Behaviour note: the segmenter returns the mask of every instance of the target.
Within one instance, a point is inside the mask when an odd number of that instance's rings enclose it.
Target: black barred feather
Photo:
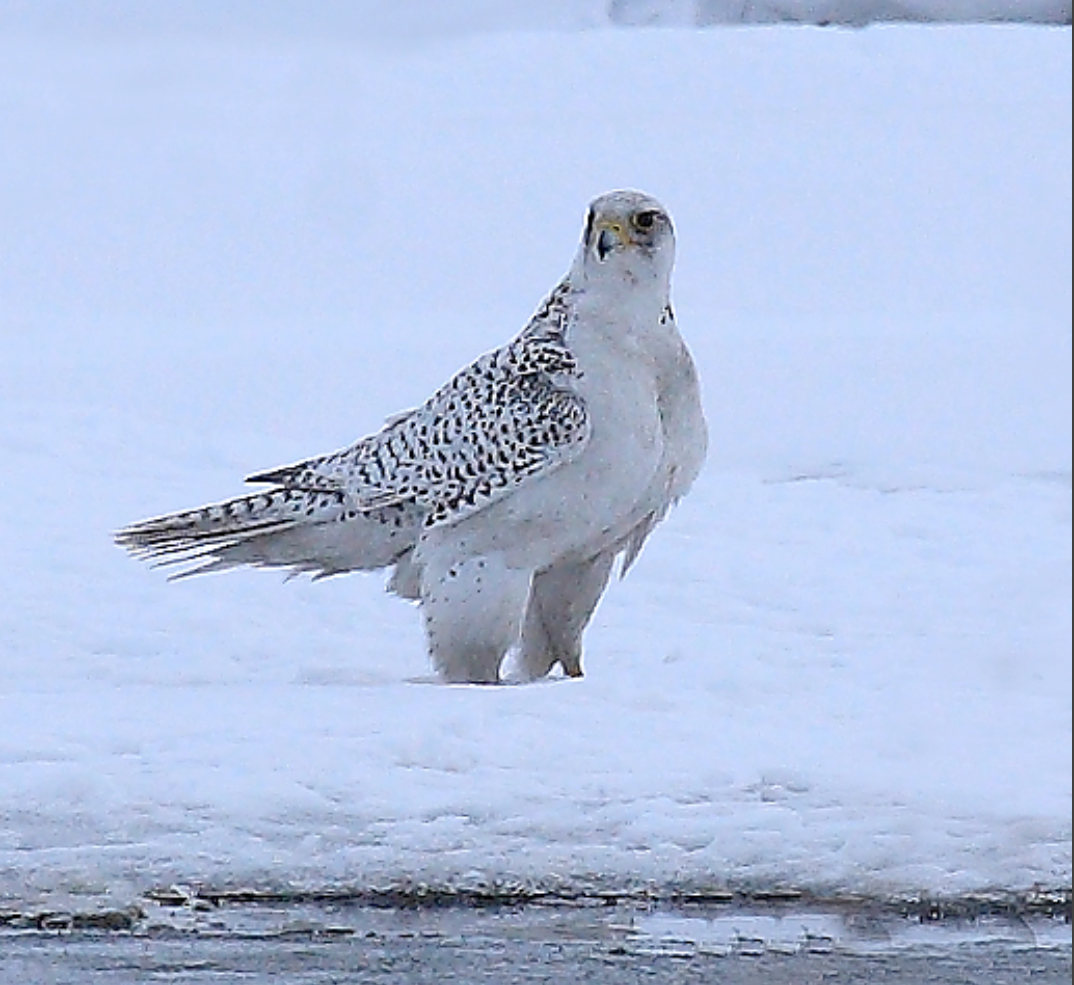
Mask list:
[[[565,340],[570,314],[570,291],[565,281],[552,292],[514,341],[482,356],[463,369],[419,408],[393,416],[381,430],[340,451],[252,475],[246,481],[273,485],[268,491],[137,523],[117,533],[116,542],[136,556],[165,566],[188,565],[176,578],[238,566],[286,567],[318,576],[388,566],[413,547],[423,527],[453,523],[511,492],[530,478],[576,458],[588,440],[590,424],[585,405],[574,390],[580,373]]]
[[[421,510],[397,506],[365,512],[348,507],[343,493],[279,488],[213,505],[146,520],[117,532],[116,542],[137,557],[154,562],[157,566],[189,566],[170,577],[177,579],[238,566],[285,567],[320,577],[352,570],[370,570],[390,564],[412,547],[424,517]]]

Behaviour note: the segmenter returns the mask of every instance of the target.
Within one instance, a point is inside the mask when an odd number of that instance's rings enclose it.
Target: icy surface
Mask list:
[[[1070,30],[1020,27],[526,32],[373,40],[363,33],[123,31],[83,25],[8,31],[0,40],[0,460],[0,898],[25,901],[80,893],[125,899],[158,884],[363,887],[396,883],[779,887],[882,894],[1071,884],[1071,147]],[[628,579],[612,586],[587,637],[586,678],[516,688],[443,687],[431,680],[414,609],[384,596],[378,576],[311,583],[246,572],[173,584],[120,554],[109,534],[126,521],[235,494],[244,474],[344,445],[425,396],[459,366],[513,334],[570,261],[587,199],[617,185],[643,187],[669,204],[680,230],[676,312],[700,364],[714,441],[698,487],[655,535]]]

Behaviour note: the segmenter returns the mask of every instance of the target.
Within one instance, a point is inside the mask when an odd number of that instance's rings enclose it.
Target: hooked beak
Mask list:
[[[627,245],[630,241],[624,229],[619,223],[608,221],[600,223],[595,243],[595,251],[599,260],[603,262],[612,251]]]

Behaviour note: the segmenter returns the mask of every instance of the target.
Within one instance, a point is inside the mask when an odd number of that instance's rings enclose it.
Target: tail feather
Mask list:
[[[174,579],[245,565],[286,568],[322,576],[356,570],[370,570],[391,564],[415,544],[424,516],[422,510],[409,503],[366,512],[353,509],[341,492],[278,488],[204,507],[145,520],[122,529],[115,536],[116,543],[137,557],[160,566],[188,565],[186,569],[170,576]]]

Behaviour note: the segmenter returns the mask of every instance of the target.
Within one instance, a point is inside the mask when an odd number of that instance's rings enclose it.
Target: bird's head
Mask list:
[[[589,287],[600,284],[648,287],[667,293],[674,259],[675,241],[672,222],[665,208],[654,198],[638,191],[618,190],[601,195],[589,205],[582,240],[571,277]]]

